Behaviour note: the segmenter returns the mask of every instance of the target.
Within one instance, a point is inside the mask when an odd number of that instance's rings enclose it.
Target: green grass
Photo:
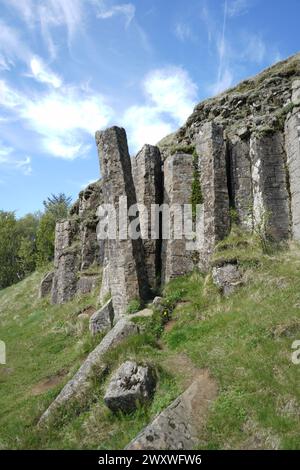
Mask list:
[[[185,355],[196,368],[208,368],[218,384],[218,397],[211,409],[205,428],[199,438],[199,448],[218,449],[258,447],[267,448],[300,449],[300,367],[291,363],[292,342],[300,338],[300,248],[294,245],[264,254],[256,238],[235,228],[228,238],[218,245],[214,258],[216,264],[232,259],[237,260],[244,275],[244,285],[228,298],[223,298],[212,282],[211,276],[196,272],[173,281],[165,288],[163,306],[152,318],[133,319],[142,327],[140,335],[132,337],[104,357],[110,371],[102,381],[95,378],[89,400],[64,410],[46,430],[37,430],[36,424],[40,415],[75,371],[88,353],[101,338],[91,340],[85,323],[78,323],[75,316],[84,306],[95,305],[97,291],[92,295],[79,298],[63,306],[50,306],[48,300],[37,300],[37,289],[42,274],[36,273],[18,284],[0,292],[0,338],[6,342],[8,353],[7,366],[0,366],[0,447],[5,448],[122,449],[156,414],[167,406],[185,387],[181,371],[166,367],[168,359]],[[158,378],[157,392],[151,402],[130,415],[114,415],[104,407],[103,396],[111,374],[124,360],[135,359],[139,362],[149,362],[156,367]],[[66,374],[59,385],[36,396],[31,393],[34,387],[43,380],[62,371]],[[164,330],[163,325],[168,320],[172,320],[172,327]]]

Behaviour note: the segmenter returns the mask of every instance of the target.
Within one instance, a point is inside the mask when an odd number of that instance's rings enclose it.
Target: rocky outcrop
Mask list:
[[[152,396],[154,392],[156,380],[154,370],[148,365],[145,366],[139,365],[135,362],[131,361],[127,361],[123,364],[122,364],[113,376],[109,384],[104,397],[104,401],[106,405],[111,411],[116,412],[130,413],[136,410],[137,406],[145,404]]]
[[[188,216],[192,224],[192,212],[188,214],[184,210],[186,205],[191,204],[193,172],[194,174],[193,155],[181,153],[177,153],[165,159],[164,168],[164,207],[167,212],[162,214],[162,282],[165,283],[174,278],[192,271],[194,265],[191,251],[188,250],[188,239],[185,235],[184,229],[188,226]]]
[[[89,292],[95,288],[99,279],[98,268],[103,263],[104,251],[104,244],[98,243],[96,229],[98,221],[97,211],[102,199],[102,189],[100,181],[88,186],[85,190],[80,193],[79,198],[70,210],[70,216],[67,220],[57,223],[55,237],[54,273],[51,291],[51,301],[55,304],[60,304],[73,299],[76,293],[85,294]],[[95,272],[89,271],[91,266],[95,266]]]
[[[285,126],[285,138],[287,161],[287,165],[289,177],[290,200],[292,235],[295,240],[300,241],[300,184],[299,186],[300,178],[300,108],[293,111],[287,118]],[[298,98],[294,97],[295,102],[298,102]],[[299,85],[299,96],[300,94],[300,83]]]
[[[46,274],[42,280],[39,289],[39,297],[40,299],[45,297],[50,294],[52,287],[54,272],[52,271]]]
[[[181,395],[167,408],[162,412],[131,442],[127,445],[126,450],[191,450],[195,448],[198,442],[210,405],[216,397],[217,393],[217,387],[213,379],[212,380],[206,372],[196,379],[188,389]]]
[[[45,425],[54,413],[73,400],[79,399],[87,393],[90,386],[90,381],[97,373],[99,380],[101,375],[103,375],[107,369],[103,359],[104,354],[121,343],[125,339],[129,336],[139,332],[137,325],[125,319],[121,319],[109,333],[105,336],[101,342],[89,355],[73,378],[68,382],[54,401],[40,418],[39,425]]]
[[[285,164],[284,138],[281,133],[277,132],[264,136],[252,136],[250,143],[250,154],[252,170],[253,204],[253,218],[254,226],[262,230],[264,225],[270,237],[277,241],[283,240],[288,238],[289,234],[290,221],[289,216],[289,198]]]
[[[224,296],[227,296],[234,292],[242,283],[242,275],[237,264],[230,263],[226,263],[219,266],[215,266],[212,271],[212,277],[215,284],[220,290]]]
[[[201,187],[203,198],[203,223],[198,229],[204,233],[198,234],[200,241],[199,249],[200,253],[199,262],[201,268],[207,268],[216,243],[221,240],[228,234],[230,225],[229,212],[229,199],[226,166],[226,146],[224,138],[224,129],[213,122],[203,124],[197,137],[196,146],[197,153],[199,160]]]
[[[97,311],[90,317],[89,326],[90,332],[94,335],[98,333],[102,333],[112,328],[114,320],[114,312],[112,302],[110,298],[106,303],[101,309]]]
[[[163,183],[162,164],[160,152],[158,148],[150,145],[145,145],[132,161],[132,167],[133,177],[136,193],[137,202],[139,206],[139,215],[141,234],[143,244],[146,268],[149,285],[154,292],[159,286],[159,282],[161,266],[161,258],[160,254],[161,246],[161,241],[158,233],[156,239],[151,238],[151,219],[153,204],[161,205],[163,201]]]
[[[137,205],[136,193],[133,181],[130,156],[129,155],[125,130],[121,128],[113,127],[105,131],[96,133],[96,141],[99,154],[104,192],[103,194],[104,204],[111,204],[120,217],[118,230],[114,239],[111,237],[106,240],[109,260],[109,281],[115,315],[117,318],[125,314],[131,301],[135,299],[141,299],[146,300],[150,294],[142,242],[141,238],[135,239],[129,237],[127,231],[132,219],[127,209]],[[123,197],[124,207],[120,207],[121,201]],[[120,234],[120,225],[123,232]],[[138,214],[137,210],[133,218]]]

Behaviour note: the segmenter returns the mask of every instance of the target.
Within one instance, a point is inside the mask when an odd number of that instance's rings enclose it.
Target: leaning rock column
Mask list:
[[[250,142],[250,154],[252,165],[253,205],[253,215],[254,227],[265,223],[269,235],[276,241],[287,239],[289,235],[290,216],[289,213],[289,199],[287,179],[285,164],[286,155],[285,155],[283,134],[275,131],[272,135],[252,136]]]
[[[162,164],[160,152],[157,146],[145,145],[132,161],[133,178],[136,191],[137,203],[141,205],[139,213],[145,257],[145,261],[149,283],[150,287],[154,290],[159,286],[157,285],[160,269],[160,258],[161,240],[151,238],[151,205],[161,205],[163,197],[163,191]]]
[[[300,179],[300,104],[300,80],[297,80],[293,85],[293,95],[292,100],[294,105],[296,106],[291,114],[287,118],[285,126],[285,137],[287,160],[287,164],[289,172],[289,176],[291,200],[292,233],[294,239],[298,241],[300,240],[300,187],[299,183]]]
[[[209,122],[204,124],[200,129],[196,142],[196,147],[199,160],[201,187],[203,198],[203,226],[199,229],[204,232],[197,235],[202,240],[202,244],[199,248],[200,255],[199,260],[199,267],[202,269],[207,269],[216,243],[224,238],[228,233],[230,225],[229,212],[229,201],[226,168],[226,147],[224,139],[224,133],[222,127],[213,122]]]
[[[113,306],[116,318],[126,313],[130,301],[137,299],[146,300],[149,296],[149,288],[144,259],[143,247],[141,239],[133,240],[129,236],[125,239],[120,239],[120,233],[117,229],[116,239],[108,238],[107,242],[109,262],[110,291],[112,296]],[[103,181],[103,195],[104,203],[108,204],[112,204],[119,216],[119,211],[120,197],[126,196],[128,208],[136,204],[136,195],[132,175],[131,162],[128,150],[126,134],[123,128],[113,127],[103,131],[96,132],[96,141],[99,154]],[[122,216],[127,227],[131,221],[127,211]]]
[[[188,250],[188,245],[189,241],[183,232],[184,226],[184,215],[183,217],[184,205],[191,205],[193,173],[194,171],[193,156],[189,154],[177,153],[170,156],[165,160],[164,167],[164,204],[167,212],[162,214],[163,233],[162,248],[162,282],[165,283],[174,278],[192,271],[194,266],[192,256],[192,252]],[[169,215],[169,226],[167,219]],[[169,238],[167,238],[169,231]]]

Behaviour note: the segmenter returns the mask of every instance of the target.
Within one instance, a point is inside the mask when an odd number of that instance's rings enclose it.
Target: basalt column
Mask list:
[[[300,161],[300,87],[300,79],[293,83],[293,95],[292,99],[295,106],[292,113],[288,116],[285,127],[285,139],[286,145],[287,163],[289,171],[289,176],[291,200],[292,228],[292,233],[295,240],[300,240]]]
[[[193,265],[192,253],[189,249],[189,240],[186,231],[188,219],[191,219],[192,214],[183,210],[188,210],[183,206],[191,204],[193,173],[194,173],[193,156],[189,154],[177,153],[170,156],[165,160],[164,167],[164,212],[162,214],[163,235],[162,246],[162,282],[165,283],[174,278],[192,271],[194,264]]]
[[[78,244],[74,243],[77,232],[77,223],[72,220],[67,220],[56,224],[54,268],[55,269],[51,293],[51,302],[54,304],[60,304],[68,301],[72,299],[76,293],[77,287],[77,276],[80,265],[79,249]]]
[[[284,146],[284,141],[282,133],[275,131],[272,135],[252,136],[250,142],[250,152],[252,168],[253,204],[253,216],[254,226],[262,229],[266,229],[269,236],[276,241],[287,239],[289,235],[289,226],[290,222],[288,184],[285,163],[286,158]]]
[[[118,229],[116,235],[116,240],[109,236],[107,242],[109,262],[109,281],[115,316],[117,317],[126,313],[129,303],[135,299],[146,299],[149,295],[149,287],[145,265],[142,240],[139,238],[135,240],[124,232],[132,220],[125,207],[121,215],[124,221],[122,228],[122,234]],[[101,169],[103,181],[103,195],[104,203],[111,204],[119,217],[120,197],[127,197],[127,204],[129,208],[136,204],[136,194],[132,176],[131,162],[128,150],[126,134],[123,128],[113,127],[103,131],[96,132],[96,139],[100,160]]]
[[[249,138],[246,137],[242,138],[238,135],[229,136],[227,149],[228,151],[228,166],[227,173],[232,206],[236,210],[238,222],[243,228],[251,230],[253,227],[252,212],[253,202],[250,153],[250,145]]]
[[[141,234],[143,243],[147,273],[149,284],[154,292],[158,286],[160,272],[161,246],[161,240],[154,235],[159,235],[159,227],[157,227],[157,232],[152,233],[151,229],[152,215],[155,208],[154,205],[158,206],[162,204],[163,194],[163,189],[162,164],[160,152],[157,147],[149,145],[145,145],[132,161],[133,180],[135,185],[137,201],[139,205],[139,211]]]
[[[200,130],[196,140],[196,148],[199,161],[201,187],[203,198],[203,221],[198,228],[197,236],[201,242],[199,249],[199,267],[202,269],[207,269],[215,244],[224,238],[228,233],[230,225],[229,214],[229,202],[226,167],[226,145],[225,145],[223,128],[212,121],[203,125]]]

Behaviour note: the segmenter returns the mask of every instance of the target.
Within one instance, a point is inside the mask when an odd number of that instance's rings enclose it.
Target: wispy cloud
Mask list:
[[[105,102],[103,96],[98,93],[84,91],[79,87],[63,85],[59,88],[49,92],[37,94],[33,96],[24,95],[8,85],[5,81],[0,81],[0,105],[18,119],[24,121],[27,127],[35,131],[39,136],[43,150],[52,156],[71,160],[85,155],[89,149],[89,145],[86,144],[87,136],[91,136],[99,128],[105,127],[112,119],[113,111]]]
[[[30,175],[32,172],[31,162],[31,158],[27,156],[21,159],[18,159],[12,147],[5,146],[3,142],[0,141],[1,146],[0,151],[0,166],[5,167],[9,169],[17,170],[21,171],[24,175]]]
[[[229,17],[233,17],[240,16],[246,14],[249,10],[250,6],[250,0],[231,0],[228,5],[228,13]]]
[[[135,7],[134,5],[130,3],[114,5],[110,7],[108,7],[104,1],[102,2],[97,2],[98,4],[98,8],[97,17],[101,19],[106,19],[111,18],[115,16],[124,16],[125,20],[126,27],[128,27],[135,15]]]
[[[30,61],[30,73],[28,76],[33,78],[39,82],[49,85],[55,88],[60,88],[62,85],[62,80],[59,75],[51,71],[40,57],[34,56]]]
[[[180,22],[179,22],[175,24],[174,33],[177,38],[181,41],[183,42],[196,39],[195,38],[195,36],[191,28],[188,24]]]

